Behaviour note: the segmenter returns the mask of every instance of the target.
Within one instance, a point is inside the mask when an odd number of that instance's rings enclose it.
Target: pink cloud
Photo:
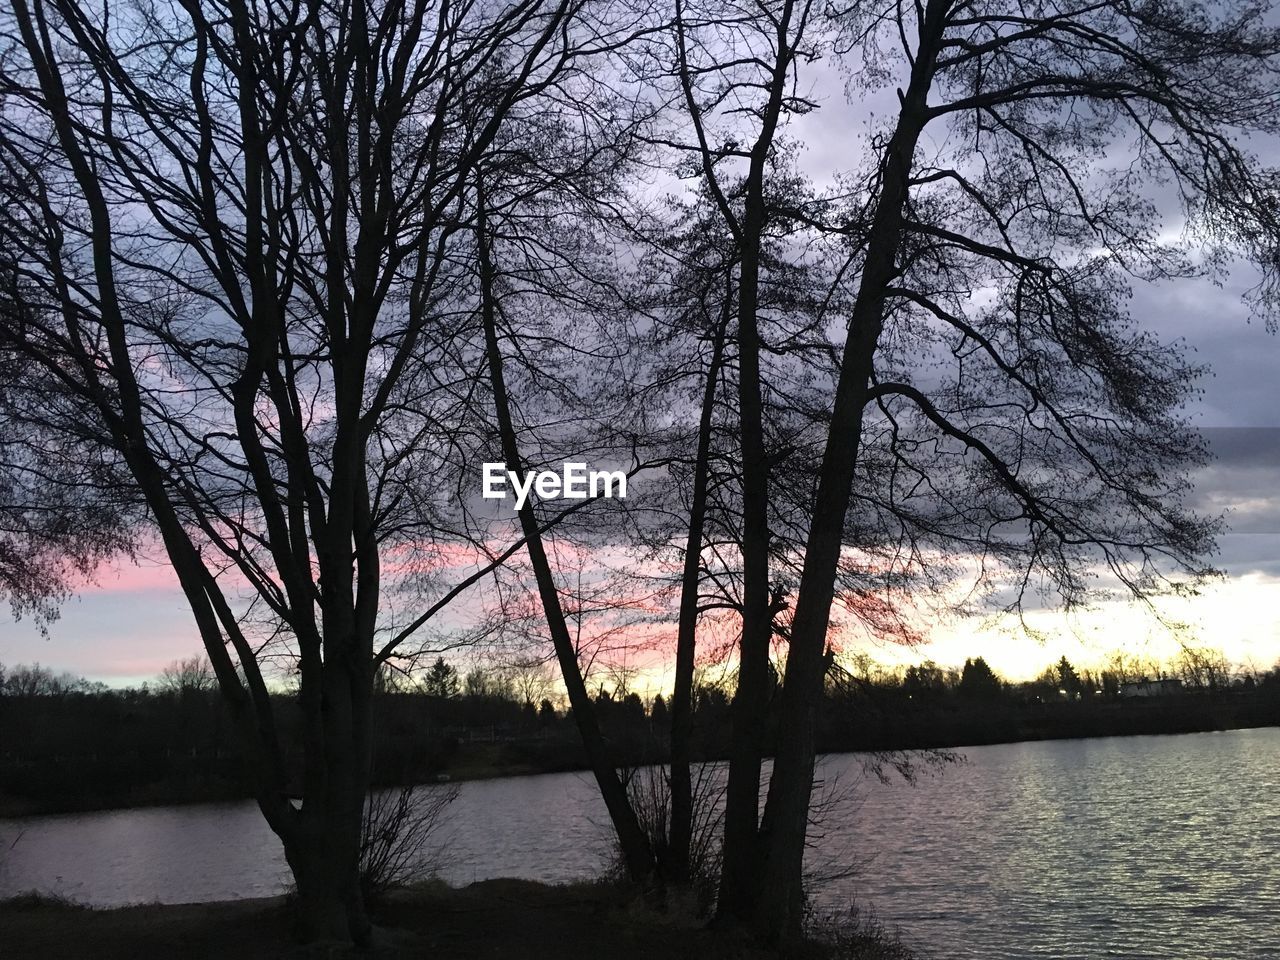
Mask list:
[[[175,571],[167,562],[146,561],[136,564],[126,562],[105,563],[98,568],[91,580],[79,592],[86,595],[97,594],[134,593],[161,591],[180,591]]]

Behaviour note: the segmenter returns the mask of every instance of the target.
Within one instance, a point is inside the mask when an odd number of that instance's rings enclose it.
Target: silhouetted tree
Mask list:
[[[165,667],[155,681],[157,691],[179,695],[192,694],[201,694],[214,691],[217,687],[217,679],[208,658],[202,655],[198,655],[187,658],[176,660]]]
[[[993,700],[998,698],[1003,690],[1002,682],[982,656],[965,660],[961,673],[958,689],[959,695],[976,700]]]
[[[1122,589],[1139,594],[1161,587],[1163,571],[1201,574],[1213,527],[1184,509],[1185,470],[1204,456],[1179,411],[1196,368],[1132,324],[1124,308],[1130,281],[1182,276],[1194,270],[1183,247],[1165,242],[1148,193],[1154,183],[1174,180],[1196,243],[1213,257],[1243,255],[1263,267],[1260,303],[1269,308],[1278,273],[1275,179],[1237,146],[1240,136],[1280,128],[1274,107],[1280,39],[1259,7],[1247,4],[1046,2],[1013,10],[999,3],[931,0],[857,6],[839,11],[841,36],[869,83],[899,83],[895,116],[872,141],[872,157],[846,216],[853,304],[837,344],[840,366],[790,633],[779,720],[782,730],[763,817],[761,862],[739,878],[751,896],[741,913],[770,938],[798,931],[803,913],[802,866],[814,771],[813,714],[821,696],[835,584],[852,497],[875,480],[860,471],[886,442],[895,465],[894,501],[906,507],[923,487],[929,506],[912,535],[947,542],[1014,574],[1014,612],[1031,583],[1043,583],[1071,605],[1090,588],[1090,571],[1104,566]],[[1114,164],[1121,149],[1133,162]]]
[[[366,941],[370,930],[357,880],[376,668],[452,599],[511,554],[481,555],[478,570],[454,584],[432,581],[433,603],[374,648],[380,616],[395,596],[382,579],[439,571],[438,544],[460,536],[446,515],[460,502],[446,490],[468,466],[455,387],[470,375],[460,332],[436,308],[459,272],[453,242],[467,215],[460,204],[477,165],[517,104],[538,96],[572,100],[581,56],[609,46],[604,6],[539,0],[515,5],[257,4],[231,0],[120,9],[60,0],[20,0],[6,11],[0,158],[24,179],[4,232],[24,283],[38,289],[41,309],[3,324],[3,344],[75,398],[97,440],[127,468],[126,501],[143,503],[180,583],[253,767],[259,808],[281,840],[297,885],[302,938]],[[297,659],[304,762],[301,807],[290,800],[283,749],[264,676],[257,631],[286,645]],[[236,593],[247,588],[255,600],[252,620],[238,616]]]
[[[549,699],[543,699],[539,707],[538,717],[540,726],[546,727],[555,723],[557,716],[554,705]]]
[[[423,680],[423,688],[429,695],[442,698],[451,698],[457,696],[459,689],[459,683],[456,669],[445,661],[442,657],[438,657],[433,663]]]
[[[1185,686],[1193,689],[1209,691],[1217,691],[1229,685],[1230,679],[1230,667],[1222,651],[1207,647],[1183,646],[1174,662],[1174,669]]]
[[[633,809],[606,736],[602,733],[598,713],[604,714],[610,700],[602,687],[595,703],[588,692],[578,648],[570,631],[534,501],[530,498],[517,511],[539,598],[575,722],[617,837],[628,874],[634,880],[643,881],[653,872],[653,852]],[[486,187],[483,183],[477,190],[476,242],[478,255],[479,307],[485,338],[485,355],[503,461],[510,472],[523,477],[527,470],[507,382],[499,288],[500,276],[493,252]]]
[[[908,668],[904,675],[902,689],[908,696],[928,700],[937,700],[947,693],[946,675],[942,668],[932,661],[926,661],[925,663]]]
[[[1070,699],[1079,699],[1083,684],[1074,667],[1064,655],[1054,667],[1054,677],[1060,691]]]
[[[9,669],[7,675],[3,676],[3,684],[2,691],[5,696],[17,698],[48,697],[61,697],[73,693],[89,690],[92,686],[87,680],[65,671],[58,673],[37,663],[33,663],[29,665],[19,664]]]
[[[669,712],[665,700],[661,694],[655,696],[650,709],[650,719],[655,727],[664,727],[669,721]]]
[[[737,604],[741,617],[737,678],[733,700],[733,734],[726,793],[724,857],[718,908],[722,915],[746,922],[752,917],[759,866],[759,798],[771,667],[769,660],[775,615],[781,611],[781,593],[770,583],[770,465],[766,445],[760,309],[775,160],[779,155],[780,130],[787,116],[810,107],[793,86],[793,69],[799,58],[809,55],[806,38],[812,5],[786,0],[774,9],[740,10],[734,3],[676,3],[673,43],[677,86],[688,120],[688,149],[723,228],[733,236],[735,269],[732,300],[738,372],[736,397],[740,451],[740,533],[735,539],[741,558],[741,581]],[[756,53],[743,59],[734,52],[740,42]]]

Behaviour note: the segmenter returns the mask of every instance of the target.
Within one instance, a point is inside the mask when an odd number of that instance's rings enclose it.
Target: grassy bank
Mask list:
[[[184,905],[150,905],[99,911],[32,895],[0,903],[1,954],[9,960],[133,960],[140,958],[267,960],[273,958],[368,956],[380,958],[450,960],[493,957],[527,960],[648,960],[652,958],[688,958],[692,960],[768,960],[774,956],[737,935],[654,911],[623,890],[607,885],[550,886],[524,881],[492,879],[457,890],[436,884],[395,892],[376,910],[377,934],[373,950],[358,952],[333,944],[301,949],[290,941],[290,912],[284,898]],[[819,937],[790,952],[789,956],[819,960],[909,960],[910,955],[886,936],[866,928],[824,925]]]

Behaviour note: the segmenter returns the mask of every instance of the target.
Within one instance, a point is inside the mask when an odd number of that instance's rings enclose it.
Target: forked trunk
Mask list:
[[[897,261],[914,151],[927,118],[927,101],[946,3],[930,0],[920,27],[921,44],[893,137],[887,147],[881,193],[873,219],[858,297],[855,301],[829,428],[792,626],[778,722],[787,735],[779,739],[762,825],[761,878],[750,922],[766,940],[775,941],[799,935],[803,919],[803,863],[815,764],[814,722],[817,705],[822,698],[828,628],[867,399],[883,318],[885,294],[897,273]]]

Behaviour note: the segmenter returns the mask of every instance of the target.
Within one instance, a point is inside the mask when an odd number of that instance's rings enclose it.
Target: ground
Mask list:
[[[0,903],[0,954],[8,960],[136,960],[155,958],[262,960],[371,956],[388,960],[483,960],[489,958],[528,960],[649,960],[768,960],[774,956],[733,933],[708,929],[700,922],[675,920],[608,885],[549,886],[517,880],[492,880],[455,890],[437,884],[392,893],[376,912],[377,930],[374,950],[359,953],[334,945],[302,949],[291,944],[289,904],[282,898],[188,905],[151,905],[108,910],[89,909],[46,898],[26,897]],[[893,947],[845,936],[839,947],[808,945],[792,955],[847,960],[895,960],[907,956]]]

